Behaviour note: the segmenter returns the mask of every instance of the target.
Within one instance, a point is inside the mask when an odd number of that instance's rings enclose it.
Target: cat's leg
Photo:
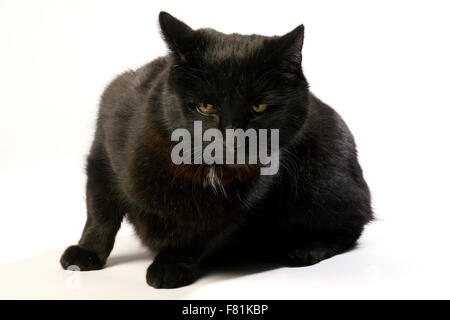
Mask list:
[[[156,256],[152,264],[148,267],[146,277],[147,283],[151,286],[157,288],[174,288],[184,286],[193,283],[200,275],[200,263],[202,259],[199,253],[194,251],[189,248],[181,248],[176,250],[172,249],[164,249]]]
[[[211,231],[208,236],[203,233],[202,239],[192,243],[180,245],[176,248],[172,247],[168,247],[161,249],[150,266],[148,267],[146,277],[147,283],[151,286],[157,288],[174,288],[184,286],[192,283],[200,277],[204,271],[206,259],[217,253],[226,246],[232,237],[240,231],[235,224],[228,227],[224,227],[220,230]]]
[[[345,179],[344,184],[339,180],[323,180],[324,188],[317,182],[316,187],[311,187],[308,194],[304,193],[300,201],[293,206],[282,224],[283,228],[279,231],[279,235],[285,235],[281,252],[283,256],[282,262],[287,265],[298,266],[312,265],[336,255],[343,253],[354,248],[366,224],[371,221],[373,216],[370,201],[370,194],[364,181],[360,178],[359,182],[355,183],[349,179]],[[333,186],[333,191],[329,190],[328,185]]]
[[[111,176],[112,173],[108,163],[104,159],[102,155],[91,154],[88,160],[87,171],[88,178],[86,190],[87,210],[87,220],[79,243],[66,249],[60,260],[62,266],[65,270],[71,266],[76,266],[82,271],[102,269],[113,247],[116,235],[120,227],[125,211],[125,210],[114,187]]]

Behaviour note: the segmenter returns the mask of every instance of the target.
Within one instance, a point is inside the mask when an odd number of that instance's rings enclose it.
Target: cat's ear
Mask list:
[[[186,55],[189,51],[193,50],[193,40],[195,31],[183,22],[177,19],[168,13],[162,11],[159,15],[159,20],[161,32],[164,39],[169,47],[170,50],[177,54],[181,61],[186,62]]]
[[[304,37],[304,25],[300,25],[293,30],[286,34],[280,37],[277,41],[277,45],[280,51],[279,52],[282,56],[287,57],[291,60],[296,62],[301,63],[302,57],[302,52]]]

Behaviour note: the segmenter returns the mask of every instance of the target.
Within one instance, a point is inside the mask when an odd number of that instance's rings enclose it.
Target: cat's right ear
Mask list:
[[[300,25],[288,33],[278,39],[278,47],[281,51],[281,55],[286,57],[297,63],[301,63],[302,57],[302,52],[304,37],[304,26]]]
[[[169,47],[170,50],[177,54],[182,62],[186,62],[186,55],[195,48],[192,46],[194,45],[193,40],[195,33],[195,31],[183,22],[177,19],[168,13],[163,11],[159,15],[159,20],[161,32],[164,39]]]

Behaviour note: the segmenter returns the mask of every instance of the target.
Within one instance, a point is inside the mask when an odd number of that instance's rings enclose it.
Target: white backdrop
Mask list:
[[[354,133],[358,146],[361,164],[373,195],[373,203],[378,221],[368,227],[357,252],[370,252],[370,264],[364,266],[364,272],[386,278],[386,286],[377,286],[373,292],[377,298],[396,291],[396,297],[450,297],[448,293],[450,257],[448,252],[450,216],[448,200],[449,163],[450,73],[450,6],[447,1],[185,1],[34,1],[0,0],[0,262],[37,255],[54,248],[62,248],[77,241],[85,221],[84,192],[84,160],[93,136],[97,105],[101,92],[111,78],[128,68],[135,68],[165,53],[165,45],[160,38],[157,22],[158,11],[165,10],[196,28],[209,27],[228,33],[284,34],[301,23],[305,24],[304,70],[314,93],[340,113]],[[403,275],[408,286],[395,285],[395,278]],[[124,235],[132,231],[126,224],[120,233]]]

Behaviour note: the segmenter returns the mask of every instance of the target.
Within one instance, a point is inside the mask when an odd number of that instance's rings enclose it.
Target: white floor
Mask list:
[[[132,236],[120,236],[104,270],[89,272],[72,272],[62,270],[58,261],[63,248],[28,259],[0,264],[0,299],[312,299],[317,298],[321,299],[412,298],[449,298],[448,290],[450,283],[448,273],[448,264],[428,267],[426,261],[420,262],[425,255],[413,255],[409,249],[398,251],[399,247],[389,240],[392,234],[381,220],[371,225],[362,239],[360,247],[353,251],[333,258],[314,266],[302,268],[282,268],[271,270],[259,270],[244,268],[218,271],[201,279],[194,284],[183,288],[157,290],[146,285],[145,272],[152,258],[151,254]],[[380,232],[384,234],[384,238],[377,237]]]
[[[99,1],[84,2],[0,0],[0,298],[56,298],[60,299],[123,298],[150,299],[181,298],[239,299],[276,298],[298,299],[329,298],[450,298],[450,204],[449,200],[450,160],[449,136],[450,98],[448,87],[450,70],[450,42],[446,41],[450,27],[448,16],[450,2],[400,1],[378,1],[370,4],[360,1],[266,1],[258,2],[258,18],[253,16],[254,3],[236,0],[198,3],[177,0],[151,1]],[[99,97],[108,82],[121,71],[139,66],[165,53],[166,46],[160,37],[156,16],[160,10],[169,11],[195,28],[210,27],[226,32],[281,34],[302,23],[307,27],[303,52],[304,70],[313,92],[341,114],[356,138],[360,162],[373,197],[373,207],[378,220],[369,226],[361,239],[359,248],[311,267],[294,269],[218,271],[185,288],[173,290],[157,290],[147,286],[144,274],[152,258],[131,235],[130,225],[123,225],[108,265],[104,270],[80,274],[66,272],[59,267],[59,256],[65,248],[79,239],[86,218],[85,197],[85,160],[93,138]]]

